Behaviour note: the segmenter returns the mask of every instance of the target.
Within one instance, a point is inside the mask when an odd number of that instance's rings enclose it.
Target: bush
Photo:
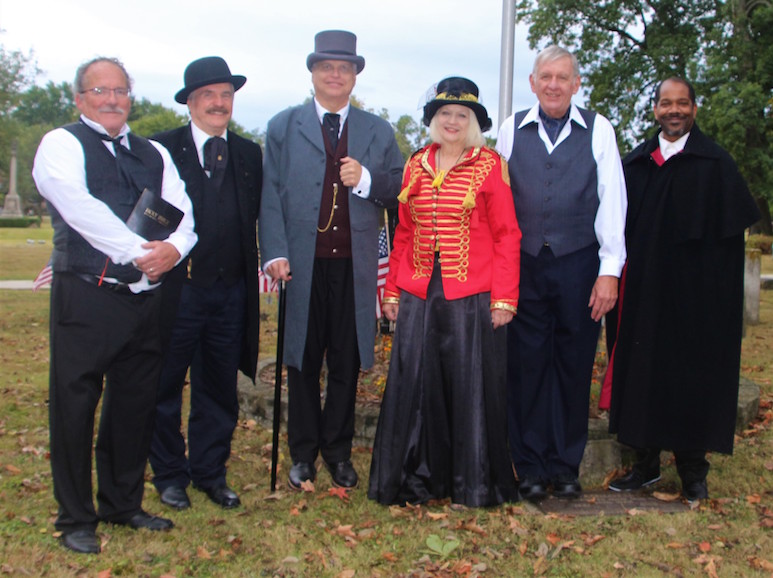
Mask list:
[[[772,255],[773,236],[757,234],[755,235],[750,235],[746,242],[746,248],[759,249],[763,255]]]
[[[32,217],[8,217],[6,218],[0,217],[0,228],[27,228],[33,225],[39,227],[41,224],[41,218],[37,215]]]

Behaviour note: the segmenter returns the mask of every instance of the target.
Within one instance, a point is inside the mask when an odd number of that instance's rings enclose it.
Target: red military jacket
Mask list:
[[[447,173],[435,170],[438,143],[433,143],[414,154],[405,166],[402,191],[399,197],[399,223],[396,230],[385,290],[385,303],[397,301],[402,290],[425,299],[433,267],[435,252],[439,253],[445,299],[451,300],[491,291],[491,307],[516,312],[519,292],[520,241],[521,233],[517,223],[506,161],[497,152],[485,147],[474,148]]]

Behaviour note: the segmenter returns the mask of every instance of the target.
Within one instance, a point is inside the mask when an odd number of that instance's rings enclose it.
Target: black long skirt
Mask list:
[[[507,446],[506,391],[506,328],[492,330],[489,292],[454,300],[444,299],[439,265],[436,261],[426,300],[406,293],[402,294],[389,371],[375,439],[369,482],[368,497],[383,504],[413,504],[451,497],[451,502],[473,507],[490,506],[517,499],[514,476]]]

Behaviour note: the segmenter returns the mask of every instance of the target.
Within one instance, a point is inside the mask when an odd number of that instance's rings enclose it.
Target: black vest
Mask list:
[[[515,131],[512,154],[508,160],[508,165],[518,222],[522,233],[521,249],[529,255],[536,256],[544,246],[549,246],[556,257],[567,255],[596,243],[594,224],[599,204],[596,162],[592,150],[592,136],[595,118],[595,113],[583,109],[579,109],[588,129],[575,123],[568,138],[562,142],[549,154],[538,133],[538,125],[535,121],[522,128],[518,128],[528,111],[517,112],[514,117]]]
[[[208,177],[203,176],[204,188],[200,203],[194,204],[195,229],[199,239],[190,254],[189,278],[192,284],[203,287],[210,287],[220,278],[230,285],[241,279],[244,274],[244,263],[241,240],[241,221],[234,172],[233,154],[229,148],[228,163],[225,176],[218,191]]]
[[[83,123],[75,123],[62,127],[76,137],[83,148],[85,160],[86,185],[90,194],[104,203],[123,221],[127,220],[143,189],[148,188],[160,195],[163,183],[163,160],[160,154],[149,141],[132,133],[128,135],[131,152],[139,159],[134,161],[146,170],[134,171],[134,184],[128,183],[120,174],[116,157],[106,148],[105,143],[98,133]],[[116,265],[103,253],[95,249],[78,233],[65,222],[53,206],[49,204],[54,231],[52,261],[53,272],[73,272],[99,276],[104,272],[105,277],[128,283],[139,281],[142,275],[132,264]]]

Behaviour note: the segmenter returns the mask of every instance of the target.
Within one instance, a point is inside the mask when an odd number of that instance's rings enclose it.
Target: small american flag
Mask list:
[[[265,274],[262,269],[258,270],[259,289],[259,293],[268,293],[277,292],[278,288],[278,282]]]
[[[38,274],[32,283],[32,290],[37,291],[42,288],[52,285],[53,275],[53,271],[51,263],[51,259]]]
[[[376,306],[376,314],[378,320],[382,315],[382,300],[384,295],[387,275],[389,270],[389,253],[390,253],[386,226],[381,229],[378,242],[379,248],[377,285]]]

